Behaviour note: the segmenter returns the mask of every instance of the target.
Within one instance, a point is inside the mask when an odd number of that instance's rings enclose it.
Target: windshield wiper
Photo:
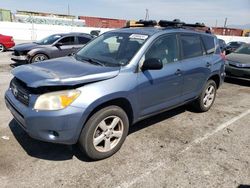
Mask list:
[[[93,58],[86,57],[80,56],[76,54],[77,55],[75,55],[77,59],[83,60],[88,62],[92,64],[101,65],[99,66],[104,66],[104,63],[101,62]]]

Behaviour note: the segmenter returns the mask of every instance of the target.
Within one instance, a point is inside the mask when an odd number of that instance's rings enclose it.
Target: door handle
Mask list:
[[[176,69],[178,70],[175,72],[175,76],[176,75],[180,76],[182,72],[180,69]]]
[[[211,67],[211,63],[207,62],[206,65],[206,67]]]

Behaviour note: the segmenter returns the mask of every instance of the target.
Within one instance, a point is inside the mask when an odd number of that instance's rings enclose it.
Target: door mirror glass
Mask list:
[[[149,58],[151,59],[147,59],[145,60],[141,69],[143,70],[141,71],[148,70],[159,70],[163,68],[163,64],[161,60],[159,59],[153,58]]]

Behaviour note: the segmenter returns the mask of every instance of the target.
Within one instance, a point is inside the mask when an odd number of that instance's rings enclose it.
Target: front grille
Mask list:
[[[246,69],[250,69],[250,67],[246,67],[238,66],[235,64],[233,64],[229,63],[229,65],[233,67]]]
[[[13,55],[18,56],[20,55],[18,51],[14,50]]]
[[[15,98],[25,105],[28,106],[29,104],[29,94],[30,94],[27,88],[26,84],[25,84],[16,78],[14,78],[11,82],[10,87],[14,96],[15,96]]]

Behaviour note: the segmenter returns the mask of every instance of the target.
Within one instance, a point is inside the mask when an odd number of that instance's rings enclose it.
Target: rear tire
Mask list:
[[[210,80],[209,79],[206,85],[203,90],[198,99],[196,99],[193,103],[194,108],[198,111],[201,112],[205,112],[209,110],[212,106],[215,100],[216,96],[217,86],[215,82],[216,81]]]
[[[80,148],[90,159],[94,160],[98,160],[106,158],[111,156],[119,150],[125,140],[128,133],[129,125],[129,121],[127,115],[124,110],[117,106],[109,106],[100,110],[93,114],[84,126],[82,131],[78,142]]]

